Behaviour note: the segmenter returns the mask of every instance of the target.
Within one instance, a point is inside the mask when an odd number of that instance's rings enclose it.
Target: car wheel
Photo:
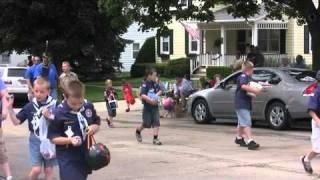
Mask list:
[[[272,103],[268,108],[267,115],[266,113],[266,118],[271,128],[277,130],[281,130],[289,127],[289,122],[290,122],[289,118],[290,118],[289,114],[284,104],[279,102],[274,102],[276,103]]]
[[[204,124],[209,122],[212,118],[211,113],[210,115],[209,108],[207,102],[203,99],[197,99],[192,107],[192,115],[196,123],[200,124]]]

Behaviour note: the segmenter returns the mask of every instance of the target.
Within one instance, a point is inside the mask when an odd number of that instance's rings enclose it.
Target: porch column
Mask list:
[[[255,22],[254,25],[252,27],[252,40],[251,44],[255,46],[259,45],[258,44],[258,30],[257,25]]]
[[[206,30],[203,30],[202,37],[202,54],[206,54]]]
[[[221,24],[221,29],[220,30],[221,34],[222,42],[220,49],[221,49],[220,52],[223,57],[225,55],[226,43],[226,36],[225,29],[223,24]]]

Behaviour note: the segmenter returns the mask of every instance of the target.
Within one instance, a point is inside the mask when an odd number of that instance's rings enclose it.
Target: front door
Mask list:
[[[246,54],[246,30],[238,30],[237,33],[237,48],[240,52],[242,54]]]

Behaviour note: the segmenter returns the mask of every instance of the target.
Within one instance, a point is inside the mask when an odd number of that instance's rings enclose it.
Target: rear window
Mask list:
[[[312,71],[290,70],[285,71],[290,74],[289,75],[293,77],[299,81],[304,82],[311,82],[316,81],[315,76],[316,78],[316,72]]]
[[[24,77],[25,75],[25,73],[26,69],[22,69],[18,68],[20,69],[10,68],[8,70],[8,77]]]

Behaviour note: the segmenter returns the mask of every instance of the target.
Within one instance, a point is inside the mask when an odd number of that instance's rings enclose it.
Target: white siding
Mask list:
[[[126,33],[121,37],[128,40],[132,40],[135,43],[139,43],[140,47],[141,48],[147,38],[157,35],[155,30],[151,30],[148,32],[144,32],[138,31],[139,27],[140,26],[136,23],[133,23],[128,29],[127,33]],[[131,44],[127,44],[123,52],[122,53],[119,61],[122,63],[124,69],[121,70],[124,72],[130,72],[131,67],[135,60],[133,57],[133,45]]]

